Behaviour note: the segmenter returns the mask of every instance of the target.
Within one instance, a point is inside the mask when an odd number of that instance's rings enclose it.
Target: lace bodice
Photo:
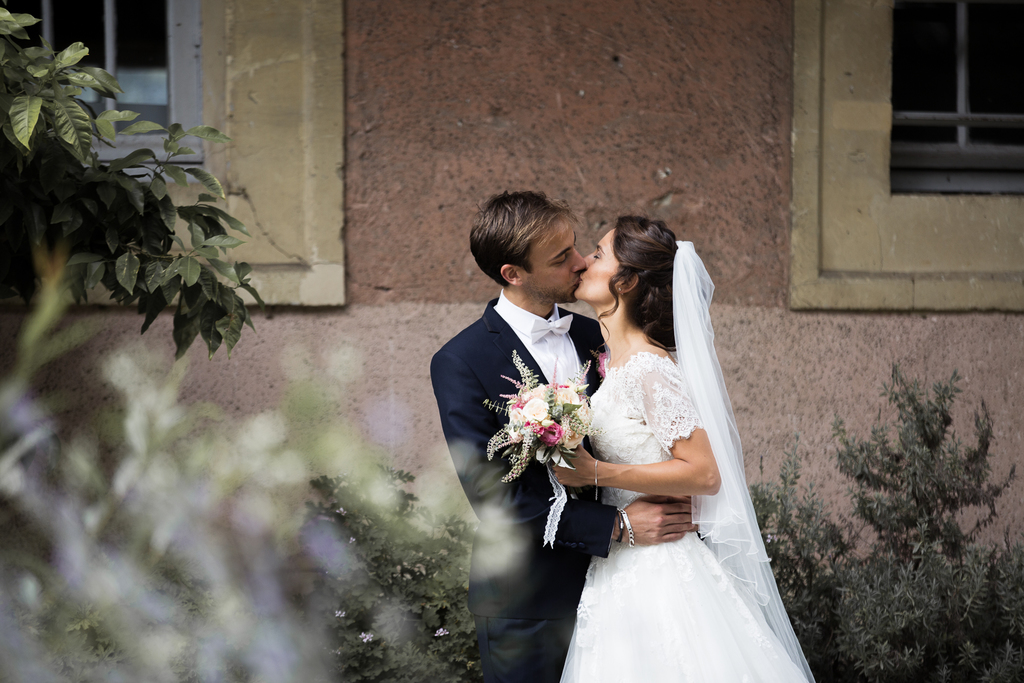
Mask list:
[[[607,462],[641,464],[659,462],[671,458],[670,449],[677,440],[689,438],[694,429],[703,428],[696,409],[690,399],[685,378],[677,364],[671,359],[648,352],[638,352],[620,367],[609,369],[604,382],[592,398],[596,433],[590,438],[597,458]],[[603,502],[621,507],[643,494],[608,488],[602,490]]]

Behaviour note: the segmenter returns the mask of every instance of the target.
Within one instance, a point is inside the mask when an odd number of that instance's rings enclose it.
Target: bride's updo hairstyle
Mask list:
[[[616,302],[609,313],[614,312],[621,303],[626,306],[627,319],[641,329],[648,339],[667,350],[673,350],[675,345],[673,324],[672,299],[673,265],[677,248],[676,238],[663,221],[636,216],[623,216],[618,218],[615,228],[612,246],[619,268],[609,281],[609,289]],[[625,289],[634,286],[626,297],[621,296],[619,289]]]

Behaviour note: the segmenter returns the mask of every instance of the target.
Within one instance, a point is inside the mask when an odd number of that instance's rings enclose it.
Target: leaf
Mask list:
[[[82,204],[92,215],[96,216],[98,213],[98,207],[97,203],[93,200],[89,198],[82,198],[78,200],[82,203]]]
[[[15,137],[26,149],[30,148],[30,140],[39,118],[40,111],[43,101],[42,97],[23,95],[15,97],[10,109],[9,115]]]
[[[149,292],[154,293],[164,281],[163,276],[164,269],[159,261],[154,260],[147,263],[145,271],[144,281]]]
[[[233,229],[247,236],[251,236],[243,223],[220,208],[216,206],[208,205],[198,205],[197,207],[202,213],[211,214],[227,223]],[[202,200],[202,194],[199,199]]]
[[[165,131],[166,129],[162,126],[150,121],[139,121],[127,127],[120,132],[121,135],[131,135],[145,133],[159,130],[160,131]]]
[[[137,165],[147,159],[156,157],[150,148],[135,150],[125,157],[112,161],[108,167],[109,171],[116,172],[123,170],[125,168]]]
[[[242,284],[241,287],[247,291],[255,299],[261,310],[261,311],[265,313],[265,304],[261,297],[257,291],[254,287],[248,284]]]
[[[95,124],[98,132],[101,136],[113,141],[116,137],[116,131],[113,125],[110,121],[96,119]]]
[[[116,227],[109,225],[105,232],[105,240],[109,250],[113,253],[116,253],[120,244],[119,234]]]
[[[79,160],[84,161],[88,158],[89,152],[92,145],[92,128],[90,118],[80,106],[70,98],[61,97],[54,100],[52,104],[54,112],[54,126],[60,138],[66,142],[75,150]]]
[[[220,255],[220,253],[217,248],[218,247],[204,245],[196,248],[195,250],[197,254],[206,258],[215,258]]]
[[[132,121],[140,115],[137,112],[131,111],[106,110],[96,117],[99,120],[114,122],[115,121]]]
[[[181,263],[178,268],[178,272],[182,277],[184,284],[188,287],[195,285],[198,280],[203,269],[198,261],[194,258],[190,256],[181,258]]]
[[[202,269],[199,280],[203,292],[208,299],[216,302],[221,286],[213,276],[207,269]]]
[[[80,42],[73,43],[56,55],[55,60],[55,64],[59,67],[64,67],[76,64],[89,54],[89,50]]]
[[[71,208],[71,214],[69,219],[63,222],[63,236],[67,237],[81,227],[84,221],[82,214],[73,208]]]
[[[140,309],[144,308],[145,312],[145,317],[140,334],[145,332],[162,311],[166,309],[168,303],[165,299],[161,290],[158,288],[148,295],[141,298],[139,303]]]
[[[210,194],[204,193],[200,193],[197,198],[197,202],[216,202],[220,199]]]
[[[97,185],[97,193],[107,208],[109,210],[116,196],[116,190],[110,183],[102,183]]]
[[[180,148],[179,144],[169,139],[165,139],[163,142],[164,149],[168,154],[173,156],[177,153]]]
[[[199,168],[187,168],[186,172],[199,180],[205,188],[215,195],[221,198],[225,197],[224,191],[222,186],[215,176],[203,169]]]
[[[226,235],[215,235],[206,239],[205,246],[213,246],[229,248],[233,248],[245,243],[245,242],[237,238]]]
[[[218,130],[212,127],[204,125],[200,125],[191,128],[185,131],[185,135],[190,135],[214,142],[221,143],[231,142],[231,139]]]
[[[164,224],[169,230],[173,232],[176,226],[177,216],[176,208],[172,200],[165,194],[158,200],[158,206],[161,218]]]
[[[227,315],[216,322],[216,328],[221,337],[226,347],[228,356],[230,359],[232,349],[240,339],[242,326],[244,322],[244,316],[236,312],[232,312]]]
[[[174,182],[180,186],[187,187],[188,185],[188,180],[186,174],[179,166],[167,163],[163,165],[162,169],[167,175],[171,177]]]
[[[183,128],[180,123],[173,123],[168,126],[168,132],[171,140],[176,141],[185,135]]]
[[[225,315],[220,305],[213,301],[207,301],[203,306],[199,316],[200,330],[200,334],[207,343],[209,358],[212,358],[222,341],[222,337],[215,324]]]
[[[132,252],[128,251],[119,257],[115,263],[115,275],[118,281],[130,295],[134,292],[137,277],[140,265],[139,259]]]
[[[82,66],[79,70],[89,75],[101,84],[104,90],[109,91],[109,93],[103,93],[112,95],[125,92],[121,88],[117,80],[108,72],[101,68],[86,66]],[[121,119],[108,118],[107,120],[131,120],[139,115],[134,112],[122,112],[126,114],[135,114],[131,118]]]
[[[62,202],[55,207],[49,224],[63,223],[62,222],[70,220],[72,216],[72,205],[66,202]]]
[[[137,213],[142,214],[144,210],[144,198],[143,189],[140,183],[132,177],[121,174],[116,176],[117,183],[126,190],[130,202],[137,212]]]
[[[197,248],[202,247],[206,239],[205,235],[201,227],[195,222],[189,222],[189,228],[191,240],[193,248]]]
[[[174,316],[172,336],[176,345],[176,352],[175,356],[178,360],[183,357],[199,332],[199,316],[190,316],[181,311],[183,303],[179,302],[179,307]]]
[[[96,287],[102,279],[105,273],[106,263],[102,261],[93,263],[89,263],[87,267],[87,276],[85,280],[85,285],[86,289],[91,289]]]
[[[239,283],[240,282],[245,279],[248,274],[252,272],[252,266],[245,262],[234,262],[234,269],[237,275]]]
[[[162,177],[158,174],[153,177],[150,183],[150,190],[156,198],[158,200],[163,200],[167,193],[166,184]]]
[[[71,266],[86,263],[91,263],[103,260],[102,256],[93,253],[85,252],[79,252],[70,257],[66,265]]]
[[[211,266],[212,266],[222,275],[236,284],[241,283],[236,272],[232,265],[226,263],[218,259],[212,258],[208,260]]]

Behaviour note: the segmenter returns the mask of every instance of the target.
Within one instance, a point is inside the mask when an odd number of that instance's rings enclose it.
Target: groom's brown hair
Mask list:
[[[523,191],[492,196],[480,209],[470,235],[470,247],[478,265],[482,271],[503,287],[509,284],[501,273],[502,266],[508,264],[523,268],[526,272],[530,272],[529,251],[532,244],[547,233],[557,222],[564,221],[574,229],[580,227],[579,219],[564,202],[549,198],[542,192]]]

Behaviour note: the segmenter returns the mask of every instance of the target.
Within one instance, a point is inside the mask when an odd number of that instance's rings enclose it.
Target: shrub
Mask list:
[[[307,546],[325,547],[315,539],[339,539],[325,546],[342,550],[318,557],[324,571],[319,587],[324,613],[321,617],[334,623],[336,665],[344,681],[389,682],[447,681],[468,683],[482,680],[474,623],[467,606],[469,555],[472,531],[466,521],[457,516],[439,516],[417,503],[417,498],[404,489],[414,478],[404,471],[381,467],[334,478],[321,477],[312,482],[323,501],[310,505],[310,525],[306,533],[315,540]]]
[[[818,681],[985,682],[1024,680],[1024,552],[1021,542],[985,546],[978,541],[978,532],[996,519],[995,504],[1014,478],[1014,470],[997,483],[989,483],[992,424],[984,402],[974,417],[975,444],[965,448],[952,430],[951,407],[958,392],[958,374],[926,391],[893,367],[892,382],[884,386],[884,394],[898,415],[895,429],[885,424],[875,425],[868,440],[849,435],[840,419],[833,424],[839,470],[850,480],[853,517],[864,525],[858,534],[833,522],[813,489],[798,499],[799,460],[793,451],[784,465],[780,484],[758,484],[750,487],[776,576],[796,631]],[[979,517],[967,532],[962,528],[964,512],[974,510]]]

